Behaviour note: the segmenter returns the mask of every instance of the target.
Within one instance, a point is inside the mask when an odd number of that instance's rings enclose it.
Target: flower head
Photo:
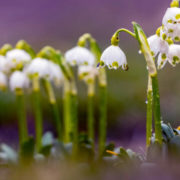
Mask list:
[[[0,89],[4,90],[5,88],[6,90],[7,85],[8,81],[7,83],[7,76],[2,72],[0,72]]]
[[[19,49],[14,49],[9,51],[8,51],[6,55],[6,57],[8,61],[9,66],[13,69],[21,69],[24,65],[24,64],[28,63],[31,59],[31,57],[26,51]]]
[[[75,47],[69,50],[65,53],[65,56],[66,62],[73,66],[74,65],[93,65],[95,62],[95,58],[93,54],[86,48],[78,46]]]
[[[20,71],[15,71],[15,73],[14,71],[10,77],[9,85],[11,90],[14,91],[18,89],[22,89],[30,87],[29,86],[29,80],[25,73],[24,73]]]
[[[10,69],[10,67],[9,62],[5,56],[1,56],[0,54],[0,71],[2,71],[4,73],[9,73]]]
[[[110,46],[104,50],[104,51],[101,56],[100,61],[100,66],[106,66],[104,65],[108,66],[109,69],[116,69],[120,67],[122,67],[123,70],[127,70],[128,68],[126,57],[124,53],[120,48],[119,46],[112,45]]]
[[[26,67],[25,66],[24,72],[28,74],[29,75],[33,75],[37,74],[40,78],[44,78],[49,76],[50,74],[50,72],[49,61],[45,59],[40,58],[36,58],[32,60],[30,64]]]

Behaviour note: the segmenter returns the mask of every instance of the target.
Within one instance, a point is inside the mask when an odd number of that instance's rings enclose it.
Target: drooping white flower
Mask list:
[[[23,65],[27,63],[31,60],[31,56],[25,51],[20,49],[14,49],[9,51],[8,51],[6,55],[6,57],[8,61],[9,66],[13,69],[19,68],[18,69],[23,67]]]
[[[174,23],[175,24],[179,22],[180,18],[180,8],[174,7],[169,8],[167,9],[163,18],[162,23],[165,27],[166,25],[167,27],[168,23]]]
[[[157,35],[156,34],[151,36],[147,39],[149,44],[149,45],[154,57],[160,52],[160,53],[164,53],[166,54],[168,52],[169,46],[167,42],[163,40]]]
[[[15,73],[14,71],[10,77],[9,84],[11,90],[13,91],[17,89],[22,89],[27,88],[29,87],[29,83],[30,83],[29,79],[26,75],[26,74],[20,71],[15,71]]]
[[[24,72],[28,74],[29,75],[34,75],[36,74],[41,78],[49,77],[50,75],[50,70],[49,61],[46,59],[40,58],[36,58],[32,60],[30,64],[26,67],[25,66]]]
[[[172,44],[171,46],[170,44],[168,55],[168,60],[170,63],[170,64],[174,66],[180,62],[180,45],[176,44]]]
[[[49,60],[50,75],[50,80],[51,80],[55,82],[55,84],[59,85],[62,81],[64,78],[64,77],[60,68],[59,65],[56,64],[50,61]]]
[[[110,46],[104,50],[104,51],[101,56],[100,61],[100,66],[104,66],[104,65],[108,66],[109,69],[116,69],[120,67],[122,67],[123,70],[127,70],[128,68],[126,57],[124,53],[120,48],[119,46],[112,45]]]
[[[93,54],[86,48],[78,46],[75,47],[69,50],[65,53],[65,57],[66,61],[67,62],[71,65],[73,66],[74,65],[94,65],[95,62],[95,58]]]
[[[96,69],[94,66],[89,66],[83,65],[85,66],[79,66],[78,70],[78,74],[79,78],[86,81],[86,82],[90,82],[93,81],[95,77],[98,73],[97,67]]]
[[[8,80],[7,82],[7,77],[4,73],[0,71],[0,89],[5,89],[7,86]]]

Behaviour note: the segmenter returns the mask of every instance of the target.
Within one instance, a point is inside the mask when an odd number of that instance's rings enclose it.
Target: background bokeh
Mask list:
[[[45,45],[50,45],[64,52],[75,45],[79,36],[86,32],[91,33],[97,40],[102,49],[109,45],[111,36],[116,29],[123,27],[132,30],[131,22],[136,21],[141,25],[148,36],[154,34],[157,28],[161,25],[161,21],[166,9],[170,5],[170,0],[153,0],[149,1],[139,0],[90,0],[29,0],[31,1],[19,0],[7,1],[0,0],[0,44],[9,43],[13,45],[19,40],[23,39],[29,42],[37,52]],[[146,89],[147,79],[147,72],[143,56],[138,54],[138,44],[128,35],[122,33],[120,36],[121,40],[120,45],[126,54],[130,68],[128,72],[124,72],[120,69],[116,71],[108,71],[108,140],[114,140],[125,146],[133,146],[132,143],[136,144],[136,147],[144,146],[145,142]],[[180,122],[179,118],[180,114],[179,108],[180,100],[179,66],[173,68],[167,65],[163,70],[159,71],[159,76],[162,114],[164,121],[172,123],[173,126],[177,126]],[[0,96],[0,141],[10,141],[14,143],[17,141],[16,120],[16,109],[13,95],[1,93]],[[82,83],[77,85],[82,87],[79,92],[79,116],[81,120],[80,127],[83,131],[85,128],[86,111],[85,107],[86,101],[85,97],[86,91],[85,87]],[[51,120],[48,105],[45,98],[43,98],[43,108],[46,124],[44,129],[49,129],[53,128],[50,122]],[[28,109],[28,118],[30,125],[33,119],[30,97],[29,100],[27,105]],[[61,101],[62,94],[61,91],[57,91],[58,97]],[[33,127],[30,126],[30,131],[33,131]],[[59,101],[60,106],[63,107],[60,101]],[[98,111],[98,106],[95,110]]]

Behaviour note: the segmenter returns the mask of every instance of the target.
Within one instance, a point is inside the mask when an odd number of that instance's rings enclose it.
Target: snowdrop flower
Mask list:
[[[50,80],[54,81],[56,85],[60,85],[60,84],[64,78],[61,70],[59,66],[59,65],[56,64],[50,61],[49,60],[50,75]]]
[[[104,65],[108,66],[109,69],[116,69],[120,67],[121,66],[123,70],[127,70],[128,68],[126,57],[124,53],[120,48],[119,46],[112,45],[110,46],[104,50],[104,51],[101,56],[100,61],[100,66],[106,66]]]
[[[69,50],[65,53],[65,57],[66,61],[67,62],[71,65],[73,66],[74,65],[94,65],[95,62],[95,58],[93,54],[86,48],[78,46],[75,47]]]
[[[175,24],[179,23],[180,17],[180,8],[174,7],[169,8],[167,9],[163,18],[162,23],[164,26],[168,26],[169,23],[174,23]]]
[[[21,89],[28,88],[29,86],[29,80],[25,73],[24,73],[20,71],[15,71],[15,73],[14,71],[10,77],[9,84],[11,90],[14,91],[17,89]]]
[[[156,56],[159,52],[163,54],[165,53],[165,55],[168,51],[169,47],[168,43],[160,38],[157,34],[151,36],[147,39],[152,53],[154,57]]]
[[[26,51],[19,49],[15,49],[8,51],[6,55],[6,57],[9,62],[8,62],[10,67],[13,69],[20,69],[22,68],[24,64],[28,63],[31,59],[31,57]]]
[[[0,54],[0,71],[5,72],[3,73],[8,73],[10,71],[10,67],[7,59],[5,56],[1,56]]]
[[[4,90],[5,88],[6,90],[7,84],[7,76],[2,72],[0,72],[0,89]]]
[[[99,73],[98,72],[97,68],[96,68],[93,66],[89,66],[83,65],[85,66],[79,66],[78,71],[78,75],[80,79],[85,80],[85,82],[89,82],[94,81],[95,76]]]
[[[49,77],[50,73],[50,69],[49,62],[47,59],[40,58],[36,58],[32,60],[30,64],[26,67],[25,66],[24,72],[28,74],[29,75],[34,75],[36,74],[41,78]]]

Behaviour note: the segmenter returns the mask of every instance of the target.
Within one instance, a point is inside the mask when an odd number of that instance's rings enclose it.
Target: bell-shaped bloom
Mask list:
[[[8,82],[7,77],[4,73],[0,71],[0,89],[6,89]]]
[[[78,74],[79,78],[85,81],[86,82],[90,82],[94,81],[96,75],[98,75],[98,71],[97,68],[96,68],[93,66],[89,66],[83,65],[85,66],[79,66],[78,69]]]
[[[162,23],[165,27],[166,25],[167,27],[168,23],[174,23],[175,24],[179,22],[180,18],[180,8],[174,7],[170,8],[169,7],[166,11],[162,21]]]
[[[93,54],[86,48],[78,46],[75,47],[69,50],[65,53],[65,56],[66,62],[73,66],[76,65],[94,65],[95,63],[95,58]]]
[[[23,66],[29,62],[30,62],[31,58],[31,57],[26,51],[19,49],[14,49],[9,51],[8,51],[6,55],[6,59],[7,57],[9,67],[11,67],[11,69],[19,69],[23,68]]]
[[[27,88],[29,87],[29,83],[30,83],[29,79],[26,75],[26,74],[20,71],[15,71],[15,73],[14,71],[10,77],[9,84],[11,90],[14,91],[17,89],[22,89]]]
[[[100,61],[100,67],[107,65],[109,69],[116,69],[120,67],[122,67],[123,70],[127,70],[128,68],[126,57],[124,53],[119,46],[112,45],[110,46],[104,50],[104,51],[101,56]]]
[[[170,64],[174,66],[180,62],[180,45],[176,44],[172,44],[171,46],[170,44],[168,55],[168,60],[170,63]]]
[[[167,42],[163,40],[157,35],[156,34],[151,36],[147,39],[152,53],[154,57],[159,53],[166,53],[164,54],[168,53],[169,46]]]
[[[50,75],[50,70],[49,61],[46,59],[40,58],[36,58],[32,60],[30,64],[26,67],[25,66],[24,72],[31,76],[32,75],[38,75],[40,79],[41,78],[49,77]]]

